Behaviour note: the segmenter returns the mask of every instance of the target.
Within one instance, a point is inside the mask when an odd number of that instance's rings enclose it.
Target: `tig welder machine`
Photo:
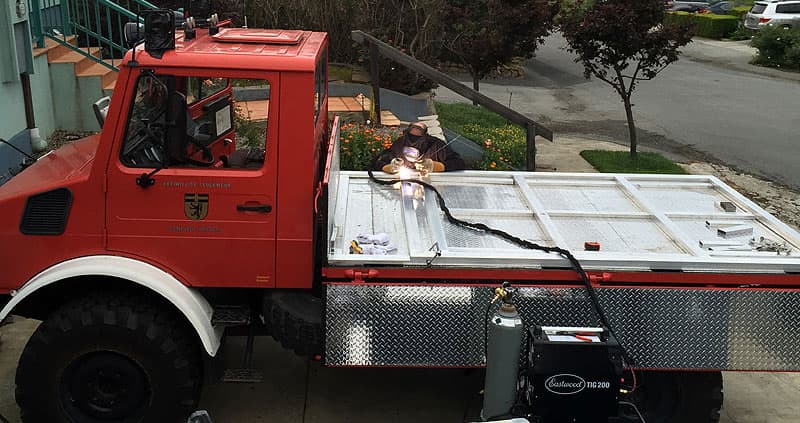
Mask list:
[[[500,418],[517,418],[511,421],[528,421],[546,423],[617,422],[620,394],[628,392],[621,387],[623,368],[623,350],[608,328],[533,326],[525,333],[525,327],[513,301],[514,290],[507,281],[502,287],[496,289],[493,301],[502,300],[500,307],[488,321],[487,338],[487,364],[483,408],[481,417],[484,421]],[[527,351],[521,352],[521,345],[525,345]],[[522,343],[523,334],[528,338]],[[524,371],[518,371],[521,363]]]

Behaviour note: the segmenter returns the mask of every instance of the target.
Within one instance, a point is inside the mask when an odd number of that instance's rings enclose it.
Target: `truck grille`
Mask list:
[[[25,207],[20,226],[20,230],[23,234],[30,235],[60,235],[64,232],[68,217],[72,201],[72,194],[67,188],[60,188],[29,197]]]

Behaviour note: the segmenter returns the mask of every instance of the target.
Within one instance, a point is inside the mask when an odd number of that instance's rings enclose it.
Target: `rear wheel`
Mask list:
[[[668,423],[672,422],[693,423],[718,423],[723,402],[722,377],[721,372],[637,372],[639,386],[636,391],[628,395],[623,401],[633,403],[643,415],[648,423]],[[626,422],[641,422],[633,407],[623,404],[620,408],[620,417]]]
[[[158,421],[167,423],[183,421],[195,408],[200,390],[201,372],[200,349],[189,327],[180,315],[173,310],[155,305],[152,298],[124,293],[94,293],[61,306],[40,325],[28,342],[20,359],[16,377],[16,396],[24,422],[53,422],[76,423],[114,422],[127,423]]]

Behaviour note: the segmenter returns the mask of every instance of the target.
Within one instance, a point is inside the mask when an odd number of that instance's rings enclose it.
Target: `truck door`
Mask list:
[[[279,93],[277,74],[265,74],[263,79],[230,80],[222,77],[179,75],[145,71],[132,73],[125,103],[128,107],[127,117],[119,122],[107,174],[107,238],[109,250],[143,259],[162,267],[194,286],[274,287],[276,222],[277,108],[270,108],[270,95]]]

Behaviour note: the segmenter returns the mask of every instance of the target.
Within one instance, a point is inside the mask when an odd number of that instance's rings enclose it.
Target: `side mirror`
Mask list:
[[[108,111],[110,103],[110,96],[106,96],[93,103],[93,111],[101,129],[103,127]]]

